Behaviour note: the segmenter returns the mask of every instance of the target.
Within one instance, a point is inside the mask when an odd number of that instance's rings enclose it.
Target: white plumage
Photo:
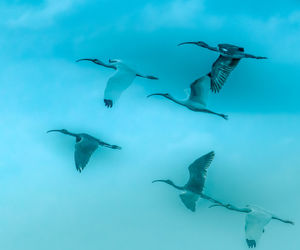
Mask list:
[[[247,245],[250,247],[256,247],[256,245],[262,235],[264,231],[265,226],[272,220],[272,215],[263,209],[255,206],[247,206],[252,210],[246,215],[245,222],[245,233]]]
[[[132,69],[122,62],[118,60],[119,61],[115,60],[117,61],[111,64],[116,67],[116,71],[113,74],[108,80],[104,93],[104,100],[110,100],[112,101],[111,105],[116,102],[124,90],[126,90],[132,83],[136,77],[136,72]]]
[[[288,220],[284,220],[261,208],[257,206],[251,205],[249,205],[244,208],[240,208],[233,206],[235,205],[227,204],[228,205],[220,204],[215,204],[209,207],[212,207],[221,206],[233,211],[242,212],[247,214],[245,220],[245,234],[246,242],[249,248],[255,248],[257,245],[257,243],[260,239],[265,230],[265,227],[272,219],[280,221],[284,223],[286,223],[294,225],[293,221]]]
[[[98,65],[99,65],[116,70],[116,72],[108,79],[106,87],[104,93],[104,102],[106,107],[111,108],[121,95],[123,91],[125,91],[132,83],[136,77],[140,77],[149,79],[154,80],[158,80],[158,78],[153,76],[145,76],[138,73],[123,62],[119,59],[109,60],[109,63],[107,64],[97,59],[80,59],[76,62],[83,61],[90,61]]]

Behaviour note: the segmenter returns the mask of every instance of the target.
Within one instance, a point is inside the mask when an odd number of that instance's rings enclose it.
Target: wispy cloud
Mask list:
[[[44,4],[41,6],[28,9],[19,16],[12,19],[8,22],[10,26],[15,27],[35,28],[39,28],[52,25],[55,21],[56,17],[70,10],[74,5],[78,4],[82,0],[63,0],[59,1],[53,0],[46,0]]]
[[[193,22],[198,13],[202,11],[204,7],[203,5],[203,1],[190,0],[186,1],[180,0],[177,0],[159,5],[147,4],[143,10],[142,9],[141,15],[143,20],[142,25],[146,25],[148,29],[154,29],[162,27],[170,27],[174,26],[179,27],[177,26],[185,27],[189,26],[194,25]]]
[[[272,59],[277,59],[281,61],[292,62],[299,61],[300,47],[299,48],[300,38],[300,11],[294,11],[285,15],[281,15],[271,16],[265,19],[246,16],[239,19],[241,20],[240,25],[245,26],[245,31],[253,35],[257,40],[259,42],[266,45],[266,50],[269,50],[269,54],[272,55]]]

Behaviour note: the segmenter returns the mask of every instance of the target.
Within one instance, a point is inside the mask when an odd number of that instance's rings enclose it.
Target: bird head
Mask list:
[[[110,64],[121,63],[121,60],[119,59],[109,59],[109,62]]]
[[[84,59],[80,59],[76,60],[76,62],[85,61],[91,61],[95,63],[99,63],[101,62],[97,59],[96,59],[82,58]]]

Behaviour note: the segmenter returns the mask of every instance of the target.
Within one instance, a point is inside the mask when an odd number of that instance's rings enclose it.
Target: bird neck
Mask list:
[[[185,190],[184,187],[180,186],[179,186],[173,183],[175,182],[168,180],[166,181],[162,181],[170,185],[179,190]]]
[[[61,133],[72,136],[76,138],[76,142],[79,142],[81,140],[81,136],[80,136],[77,134],[67,131],[63,131],[63,133],[61,130]]]
[[[185,106],[186,104],[187,103],[183,100],[179,100],[170,95],[166,96],[164,94],[164,97],[180,105]]]
[[[63,131],[65,132],[61,132],[67,135],[74,136],[74,137],[78,137],[78,135],[74,133],[67,131]]]

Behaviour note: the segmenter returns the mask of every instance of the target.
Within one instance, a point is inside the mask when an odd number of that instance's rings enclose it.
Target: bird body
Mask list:
[[[76,62],[83,61],[90,61],[96,64],[109,68],[116,70],[111,76],[108,80],[104,93],[104,102],[106,107],[111,108],[121,95],[123,91],[125,91],[132,83],[137,76],[140,77],[149,79],[154,80],[158,80],[158,78],[153,76],[144,76],[138,73],[126,64],[121,60],[117,59],[109,60],[109,65],[97,59],[80,59]]]
[[[205,75],[195,80],[190,86],[190,90],[189,94],[187,98],[183,100],[180,100],[175,98],[169,94],[155,93],[147,96],[150,97],[155,95],[159,95],[164,97],[195,112],[202,112],[217,115],[225,119],[229,119],[227,115],[217,113],[210,110],[206,108],[209,91],[210,83],[210,79],[209,75]]]
[[[252,205],[248,205],[244,208],[239,208],[234,206],[230,204],[225,205],[223,204],[215,204],[209,207],[212,207],[221,206],[234,211],[246,213],[245,222],[245,234],[246,242],[249,248],[255,248],[258,242],[265,230],[265,227],[272,219],[281,221],[281,222],[290,224],[294,225],[294,222],[293,222],[289,220],[285,220],[281,219],[269,212],[257,206]]]
[[[195,212],[196,208],[196,202],[200,199],[198,198],[203,198],[218,204],[222,204],[222,203],[204,194],[203,193],[204,186],[207,174],[207,170],[211,163],[215,155],[213,151],[212,151],[207,154],[202,156],[193,162],[189,167],[189,174],[190,176],[188,182],[183,186],[178,186],[170,180],[154,180],[153,183],[158,182],[163,182],[168,184],[179,190],[181,190],[180,199],[189,210]]]
[[[243,48],[235,45],[229,44],[218,44],[218,47],[214,47],[210,46],[202,41],[197,42],[185,42],[178,44],[181,45],[188,44],[192,44],[220,53],[218,59],[213,63],[211,73],[211,89],[214,93],[219,92],[222,87],[232,71],[233,71],[238,64],[241,59],[243,58],[266,59],[266,57],[256,56],[249,54],[245,53]]]
[[[100,140],[94,137],[84,133],[77,133],[79,134],[72,133],[64,129],[60,129],[62,130],[49,130],[48,133],[51,132],[58,132],[75,137],[76,138],[75,149],[74,157],[76,169],[80,172],[85,168],[89,161],[92,154],[96,151],[99,146],[103,146],[108,147],[114,149],[121,149],[120,147],[115,145],[111,145]]]

